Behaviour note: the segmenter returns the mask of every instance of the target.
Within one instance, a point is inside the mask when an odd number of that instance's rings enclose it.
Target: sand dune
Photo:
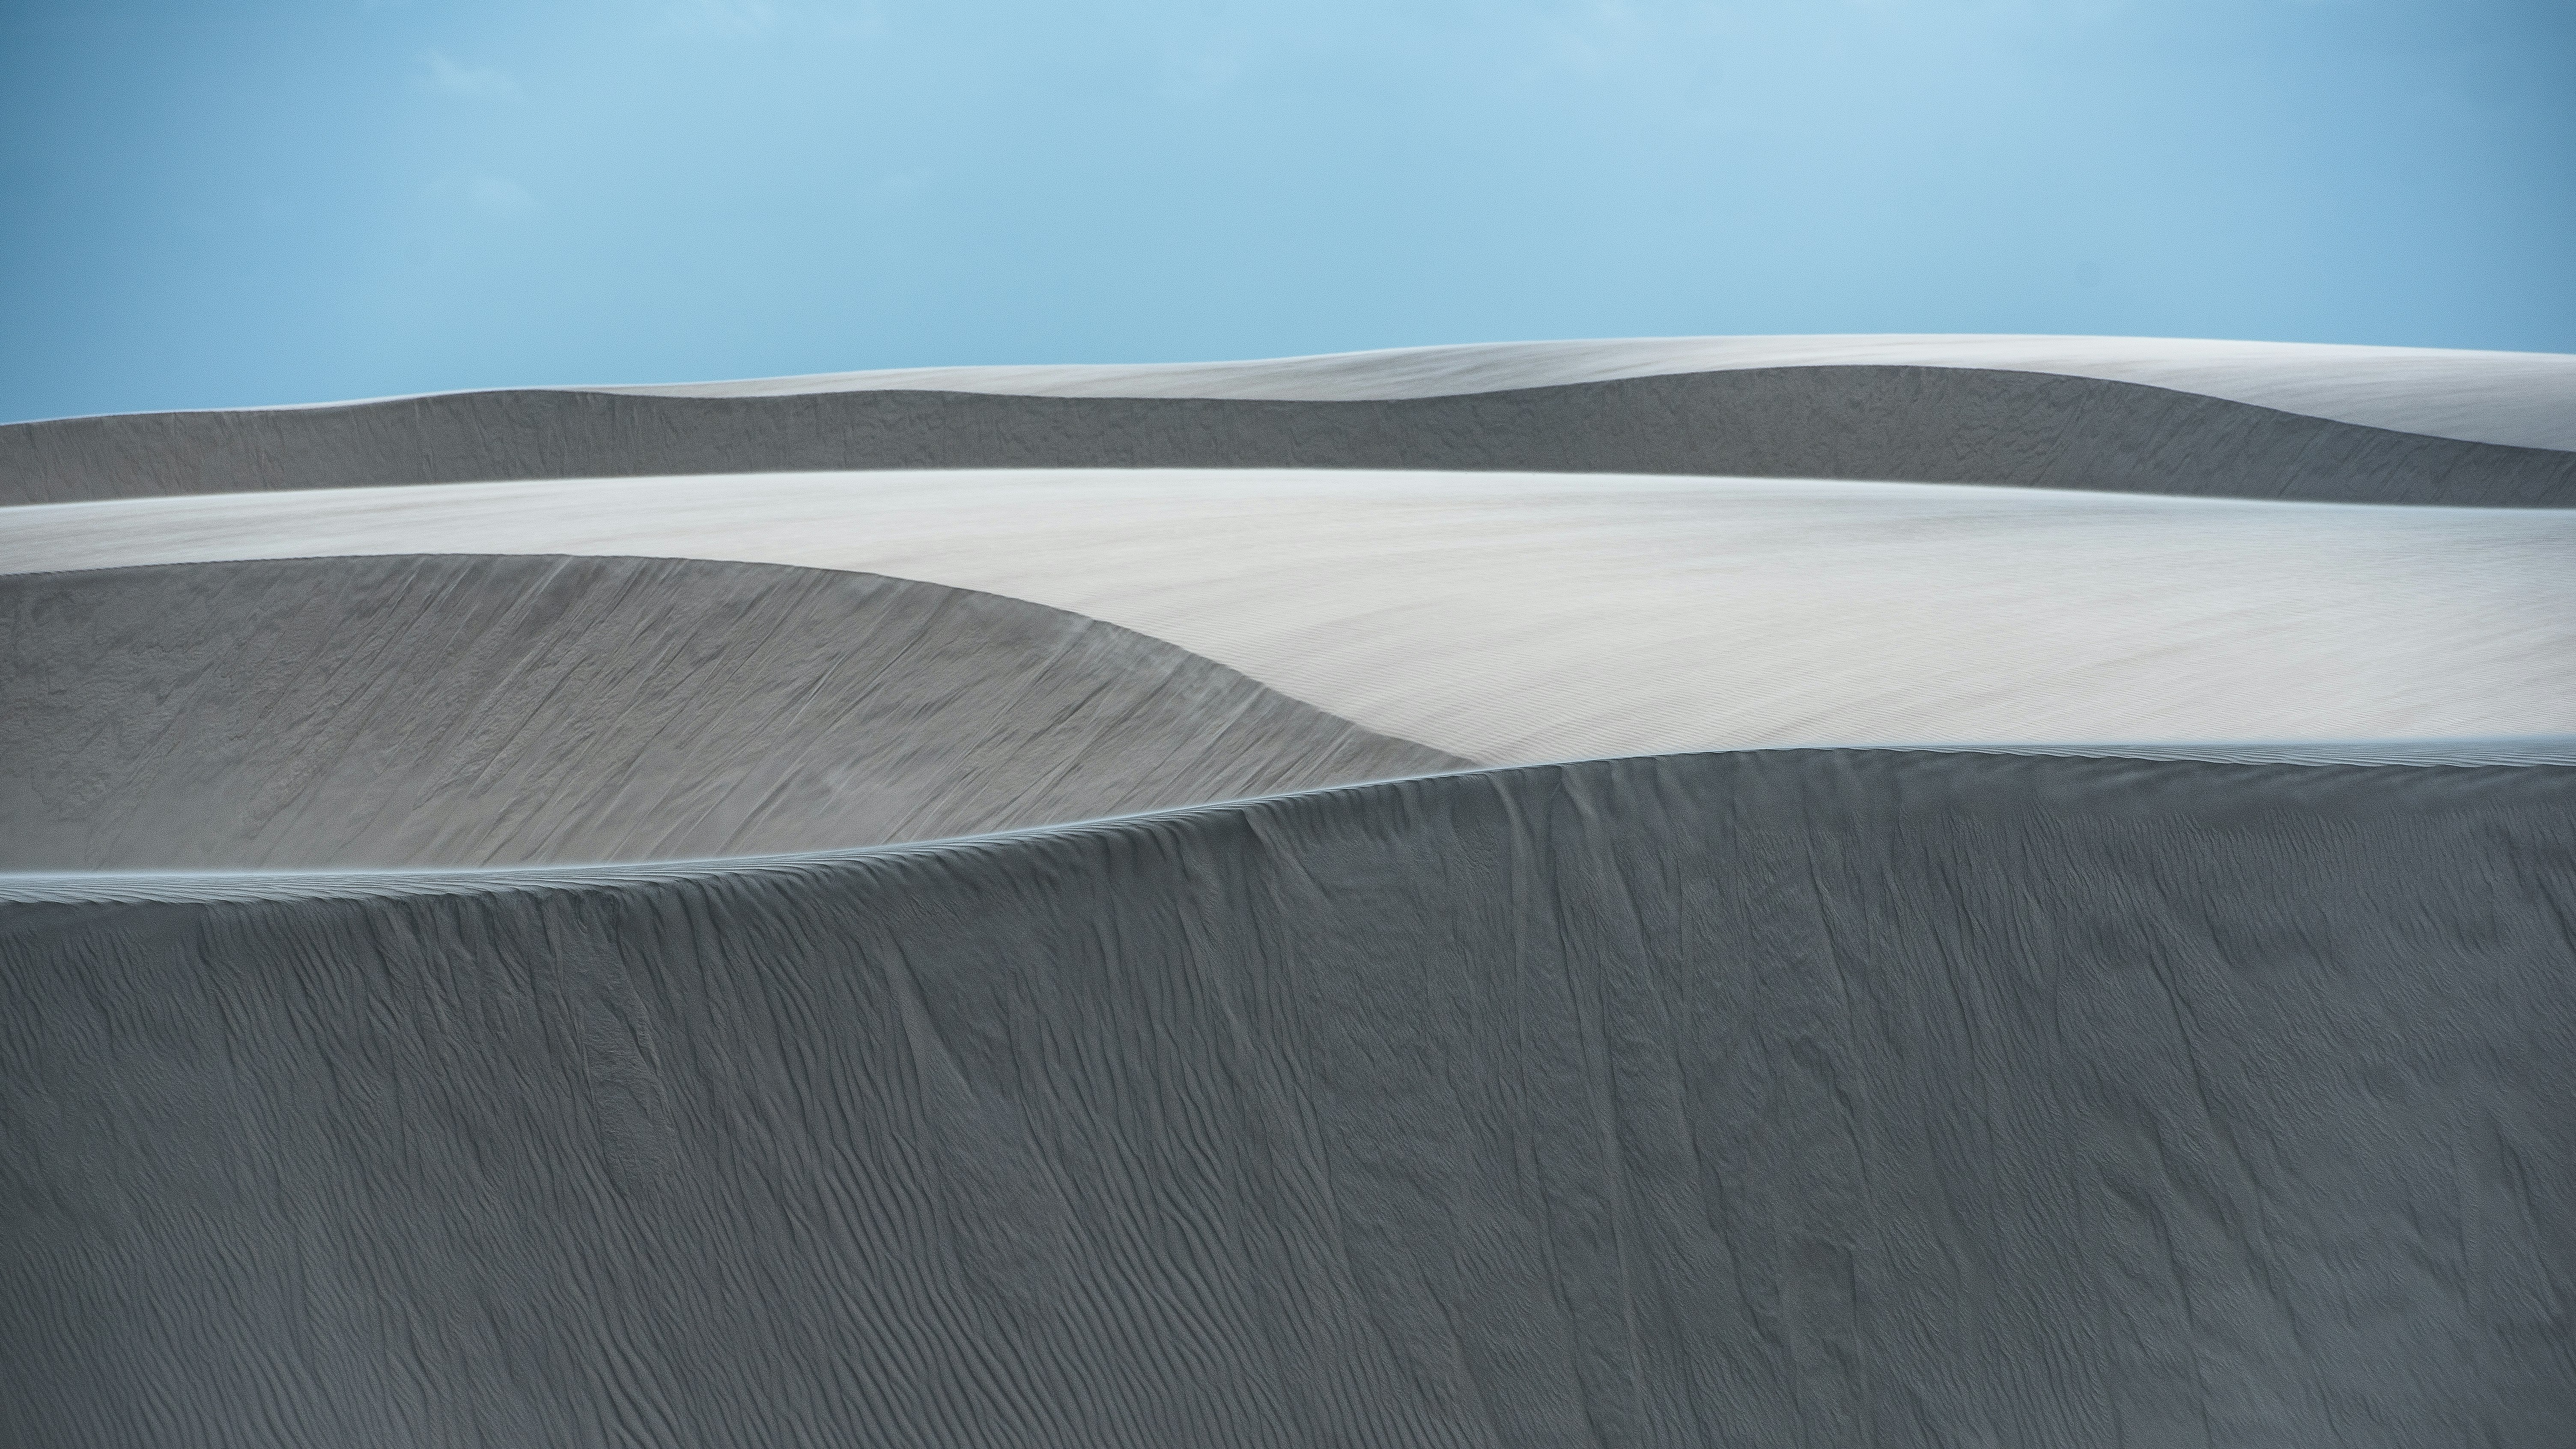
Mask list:
[[[0,579],[0,610],[11,644],[0,686],[0,869],[295,868],[655,859],[770,853],[949,836],[1453,767],[1466,762],[1355,729],[1164,643],[1015,600],[857,574],[669,560],[411,557],[153,567]]]
[[[1363,728],[1487,763],[1782,743],[2436,738],[2576,733],[2576,513],[2273,504],[1921,486],[1464,474],[1061,472],[874,473],[457,486],[153,500],[17,509],[0,516],[0,572],[305,555],[436,552],[679,555],[864,571],[1027,599],[1165,640]]]
[[[0,1148],[0,1445],[828,1446],[1686,1446],[2381,1449],[2557,1446],[2576,1408],[2576,448],[2567,359],[2110,339],[1804,338],[1544,344],[1165,368],[936,370],[645,390],[552,389],[0,427]]]
[[[2492,506],[2576,506],[2576,452],[2388,431],[2124,380],[1949,366],[1874,364],[1748,367],[1395,400],[1289,401],[1249,398],[1043,396],[871,387],[780,396],[668,396],[558,390],[474,393],[315,408],[90,418],[0,427],[0,502],[49,502],[167,494],[510,479],[871,468],[1263,467],[1645,473],[1946,482],[2198,495]],[[2486,373],[2425,365],[2354,387],[2435,420],[2482,390]],[[2497,384],[2498,397],[2557,396],[2544,367],[2537,392]],[[2556,417],[2567,399],[2524,411]]]
[[[25,882],[0,937],[9,1246],[0,1252],[0,1438],[15,1444],[328,1443],[1050,1445],[2259,1445],[2282,1449],[2553,1444],[2576,1415],[2560,1298],[2576,1276],[2574,771],[2542,768],[2326,768],[1829,752],[1641,760],[1463,775],[883,853],[613,873]]]
[[[1984,334],[1856,334],[1595,339],[1446,345],[1219,362],[914,367],[688,383],[573,386],[541,390],[670,397],[743,398],[877,390],[941,391],[1016,396],[1333,401],[1407,400],[1711,371],[1804,367],[1933,367],[2037,373],[2136,383],[2374,428],[2514,446],[2576,451],[2576,354],[2198,339]],[[462,395],[429,393],[235,411],[290,411]]]
[[[870,389],[902,389],[1061,397],[1204,398],[1334,401],[1414,399],[1709,371],[1801,367],[1944,367],[2052,374],[2150,385],[2375,428],[2522,447],[2576,449],[2576,355],[2181,339],[1986,335],[1810,335],[1624,339],[1455,345],[1234,362],[912,368],[693,384],[611,387],[596,390],[673,397],[774,396]]]

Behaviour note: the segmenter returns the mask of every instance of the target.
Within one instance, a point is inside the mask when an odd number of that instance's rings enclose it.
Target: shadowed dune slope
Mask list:
[[[479,876],[24,881],[1,917],[0,1438],[12,1443],[368,1444],[1189,1445],[2541,1446],[2576,1421],[2568,1310],[2576,1274],[2576,770],[2532,767],[2340,766],[1823,751],[1630,759],[1418,778],[999,838],[762,862]]]
[[[452,394],[321,407],[97,417],[0,426],[0,504],[447,481],[891,468],[1233,467],[1509,470],[1961,482],[2124,492],[2485,506],[2576,506],[2576,453],[2386,431],[2136,383],[2042,373],[1927,366],[1808,366],[1688,373],[1454,396],[1363,401],[1017,396],[882,389],[772,396],[698,397],[546,389]]]
[[[1456,767],[1464,760],[1359,729],[1164,642],[1020,600],[882,577],[762,565],[631,558],[392,556],[188,565],[0,578],[9,667],[0,682],[0,869],[230,869],[657,859],[818,849],[947,836]]]

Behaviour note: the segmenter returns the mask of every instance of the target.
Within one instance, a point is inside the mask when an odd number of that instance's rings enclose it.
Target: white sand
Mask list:
[[[429,552],[620,554],[747,560],[869,571],[1010,595],[1090,615],[1176,643],[1369,728],[1493,762],[1779,743],[2435,738],[2576,733],[2576,513],[2287,504],[1928,485],[1550,475],[1178,470],[856,473],[451,485],[144,499],[0,509],[0,572],[302,555]]]

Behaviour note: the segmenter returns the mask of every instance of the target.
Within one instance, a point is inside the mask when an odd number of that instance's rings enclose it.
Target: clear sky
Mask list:
[[[0,419],[527,384],[668,381],[945,363],[1190,360],[1498,339],[1717,333],[1976,331],[2176,335],[2576,351],[2576,0],[1039,0],[199,0],[0,0]]]

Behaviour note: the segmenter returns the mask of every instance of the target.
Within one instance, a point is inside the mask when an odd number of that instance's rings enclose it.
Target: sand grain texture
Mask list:
[[[21,885],[0,925],[0,1129],[10,1248],[0,1259],[0,1439],[19,1444],[1173,1445],[2360,1446],[2552,1445],[2576,1416],[2567,1306],[2576,1286],[2576,773],[2547,767],[2353,767],[1845,752],[1651,758],[1443,776],[971,842],[689,869],[331,880],[91,878]]]

